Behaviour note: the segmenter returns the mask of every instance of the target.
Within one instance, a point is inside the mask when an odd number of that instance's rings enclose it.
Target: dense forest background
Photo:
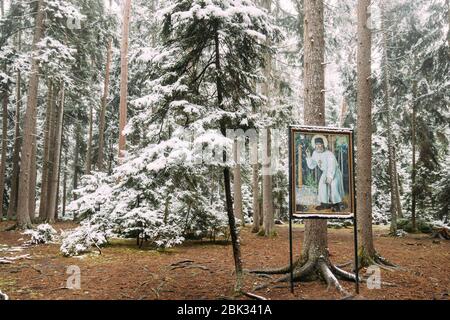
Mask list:
[[[62,251],[70,254],[84,248],[80,243],[83,233],[89,231],[97,244],[104,242],[112,234],[153,239],[156,246],[171,246],[188,237],[217,236],[227,234],[226,189],[221,174],[224,166],[233,167],[232,174],[236,216],[249,224],[258,209],[264,224],[263,233],[270,234],[270,220],[287,218],[288,212],[287,125],[303,123],[303,51],[303,1],[285,0],[243,1],[242,11],[216,17],[223,29],[219,31],[221,70],[214,59],[214,25],[200,22],[191,1],[132,0],[127,48],[124,54],[123,3],[115,1],[91,0],[40,0],[41,37],[36,39],[37,1],[2,0],[0,27],[0,98],[2,102],[2,134],[0,183],[1,217],[15,220],[21,199],[27,202],[30,220],[51,222],[57,219],[91,219],[70,236]],[[409,220],[413,214],[419,220],[448,222],[450,201],[449,24],[449,0],[372,1],[372,14],[373,162],[371,174],[373,178],[373,221],[378,224],[390,224],[393,210],[401,218]],[[357,103],[356,67],[357,37],[355,0],[327,0],[325,4],[325,89],[326,125],[355,128]],[[228,128],[272,128],[272,147],[281,155],[274,174],[268,179],[262,167],[244,163],[238,167],[213,161],[201,167],[187,160],[195,156],[194,148],[200,145],[220,146],[231,143],[214,130],[224,129],[224,118]],[[126,151],[119,156],[120,120],[124,103],[127,110]],[[21,189],[19,176],[24,157],[30,157],[31,168],[27,173],[28,189]],[[35,114],[24,114],[30,100],[29,81],[37,81]],[[215,84],[224,93],[219,108],[211,102],[217,94]],[[28,133],[31,153],[20,152],[24,138]],[[203,14],[214,14],[217,1],[212,1]],[[36,117],[36,128],[25,125],[26,117]],[[184,139],[183,129],[193,130],[197,136]],[[124,62],[127,66],[127,86],[123,87]],[[244,18],[238,23],[232,19],[234,14]],[[264,214],[268,205],[274,214]]]

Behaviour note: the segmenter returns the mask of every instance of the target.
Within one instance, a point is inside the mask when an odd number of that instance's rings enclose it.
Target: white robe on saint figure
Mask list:
[[[336,204],[342,202],[344,195],[343,180],[341,171],[336,158],[332,152],[328,150],[321,152],[314,151],[311,157],[306,157],[307,164],[310,169],[315,169],[317,166],[322,172],[319,182],[318,191],[318,201],[325,204]],[[327,177],[332,182],[327,185]]]

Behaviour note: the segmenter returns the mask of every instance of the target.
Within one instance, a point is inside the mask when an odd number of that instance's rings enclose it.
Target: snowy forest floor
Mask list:
[[[58,244],[53,244],[19,248],[24,243],[26,236],[14,231],[4,232],[0,233],[0,257],[16,255],[18,259],[9,264],[0,264],[0,290],[9,295],[11,299],[226,299],[231,296],[234,282],[232,250],[229,244],[204,241],[188,241],[182,245],[162,252],[137,248],[135,240],[116,240],[102,251],[102,255],[94,253],[81,257],[67,258],[61,256]],[[400,270],[393,271],[381,270],[381,281],[396,285],[369,290],[366,284],[361,284],[361,299],[449,299],[450,287],[450,241],[435,241],[425,234],[408,235],[402,238],[393,238],[385,236],[388,232],[386,228],[376,226],[375,231],[375,244],[378,251],[391,261],[401,266]],[[288,261],[288,225],[277,226],[278,236],[270,239],[260,237],[251,233],[249,226],[241,232],[244,269],[272,268],[285,265]],[[270,288],[254,292],[270,299],[342,299],[341,295],[327,288],[325,283],[317,282],[297,283],[294,296],[286,286],[279,288]],[[349,229],[329,229],[329,247],[332,261],[339,265],[351,261],[353,257],[353,230]],[[81,271],[81,290],[66,290],[67,266],[77,265]],[[245,290],[250,291],[258,285],[271,280],[248,273],[245,278]],[[299,253],[304,230],[302,226],[294,226],[294,236],[295,256]],[[72,223],[58,223],[54,226],[56,230],[74,227]],[[349,292],[354,292],[354,283],[341,282]],[[0,222],[0,231],[12,224]],[[13,248],[12,252],[6,252],[6,248]],[[361,270],[362,276],[367,271]]]

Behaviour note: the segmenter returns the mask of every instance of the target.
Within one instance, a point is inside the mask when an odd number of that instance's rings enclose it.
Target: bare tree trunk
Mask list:
[[[125,0],[123,15],[122,35],[121,54],[121,69],[120,92],[119,121],[119,164],[124,156],[124,152],[126,149],[126,138],[123,133],[127,120],[127,104],[128,82],[128,48],[129,26],[131,6],[131,0]]]
[[[12,217],[16,215],[17,211],[17,206],[18,188],[19,180],[20,164],[19,166],[20,158],[20,149],[21,145],[20,126],[21,97],[21,74],[20,70],[17,71],[16,90],[16,103],[15,120],[14,143],[13,157],[12,161],[13,167],[11,181],[10,201],[7,214],[7,219],[12,219]],[[21,33],[19,30],[17,37],[17,49],[19,53],[21,49]]]
[[[56,190],[57,188],[56,195],[56,202],[54,214],[55,214],[55,220],[59,220],[59,216],[58,212],[60,199],[61,179],[61,170],[62,154],[64,142],[64,108],[62,108],[62,112],[60,116],[61,117],[60,122],[60,126],[61,126],[59,134],[60,139],[59,143],[58,158],[58,180]],[[64,105],[64,103],[62,100],[61,104]],[[64,94],[63,92],[62,95]]]
[[[92,104],[90,104],[89,121],[88,140],[87,146],[86,165],[86,174],[90,174],[92,165],[91,166],[92,148],[92,142],[93,122],[93,108]]]
[[[386,21],[386,0],[383,0],[381,6],[381,20],[382,42],[383,49],[382,58],[383,86],[384,105],[387,121],[387,129],[386,131],[388,143],[389,165],[390,188],[391,204],[391,221],[390,230],[391,234],[395,235],[397,231],[398,202],[397,201],[398,189],[397,182],[394,140],[392,129],[392,114],[390,104],[390,91],[389,78],[390,80],[389,66],[388,39]]]
[[[103,94],[101,104],[99,132],[98,156],[97,161],[97,168],[100,172],[103,170],[104,152],[104,144],[105,124],[106,110],[109,90],[110,74],[110,69],[112,57],[112,39],[110,39],[108,44],[107,55],[107,59],[105,73],[105,77]]]
[[[55,145],[53,154],[52,165],[52,173],[50,182],[49,203],[47,218],[47,222],[52,223],[55,221],[55,215],[57,208],[58,181],[60,161],[60,152],[62,135],[62,131],[64,108],[64,83],[63,83],[60,90],[59,106],[56,114],[57,118],[57,122],[55,126]]]
[[[274,235],[274,213],[272,180],[271,163],[271,132],[270,128],[266,128],[265,132],[263,134],[264,139],[263,148],[262,179],[263,204],[263,208],[264,222],[263,221],[264,236],[269,237]]]
[[[266,237],[274,235],[274,211],[272,179],[273,179],[271,169],[272,162],[271,155],[271,131],[269,127],[267,127],[263,136],[265,137],[263,145],[262,162],[262,190],[263,196],[264,234]],[[272,58],[268,52],[266,55],[264,73],[266,79],[262,85],[262,94],[267,97],[266,109],[265,112],[269,112],[270,108],[270,82],[272,70]],[[270,14],[271,10],[272,0],[263,0],[263,6]],[[266,45],[270,46],[270,42],[268,40]]]
[[[234,202],[234,214],[236,218],[240,219],[243,226],[245,225],[245,222],[242,209],[242,193],[241,178],[240,151],[241,153],[240,142],[236,138],[233,145],[233,152],[235,165],[234,168],[233,180]]]
[[[47,217],[48,193],[49,172],[50,162],[50,144],[53,143],[53,139],[51,142],[52,121],[54,102],[53,96],[54,94],[54,87],[53,83],[50,79],[48,82],[47,104],[46,117],[46,122],[44,132],[44,144],[42,172],[41,187],[40,201],[39,212],[39,218],[41,221],[45,221]]]
[[[358,133],[357,138],[356,186],[358,195],[358,201],[357,214],[359,230],[360,244],[359,252],[360,256],[374,257],[376,252],[373,242],[372,229],[372,194],[371,190],[372,178],[371,170],[372,160],[372,128],[371,117],[372,113],[371,80],[371,32],[370,28],[367,24],[370,18],[370,0],[358,0],[358,36],[357,73],[358,77],[357,84],[358,96],[357,129]]]
[[[397,170],[397,159],[395,159],[395,165],[394,167],[396,175],[396,190],[397,196],[396,194],[397,208],[397,216],[399,219],[403,218],[403,211],[401,201],[401,194],[400,190],[401,190],[400,180],[400,176]]]
[[[1,93],[3,94],[2,103],[2,139],[1,148],[2,148],[0,164],[0,221],[3,216],[3,203],[4,199],[5,183],[6,163],[8,139],[7,135],[8,121],[8,112],[7,108],[8,104],[8,88],[5,87],[5,90]]]
[[[224,185],[226,201],[226,208],[229,224],[230,232],[232,243],[234,260],[235,264],[236,280],[234,289],[236,293],[240,293],[243,285],[243,272],[241,254],[239,237],[234,215],[233,210],[233,200],[231,194],[231,186],[230,171],[229,167],[224,167],[223,171],[224,177]],[[217,100],[218,106],[221,110],[223,103],[223,90],[220,78],[221,76],[220,48],[219,35],[218,30],[215,31],[215,65],[217,72],[216,80]],[[224,136],[226,135],[226,124],[222,122],[221,125],[221,131]],[[225,164],[227,159],[226,149],[223,152],[223,158]]]
[[[62,216],[65,217],[66,209],[67,188],[67,156],[64,156],[64,165],[63,170],[64,168],[63,181],[63,186],[62,203]]]
[[[51,205],[52,181],[55,173],[54,170],[54,163],[56,152],[56,143],[58,127],[58,114],[59,110],[58,101],[58,93],[59,91],[55,85],[53,89],[52,100],[52,106],[50,116],[49,136],[48,155],[48,159],[47,178],[45,196],[42,200],[46,202],[44,206],[45,209],[41,218],[43,222],[44,221],[49,221]]]
[[[304,22],[304,123],[308,125],[325,126],[324,65],[325,44],[324,39],[324,7],[323,0],[304,0],[305,17]],[[307,220],[305,224],[305,229],[304,242],[302,252],[303,259],[313,261],[317,260],[320,256],[328,257],[327,246],[327,220]]]
[[[74,152],[73,173],[73,190],[76,190],[78,187],[78,183],[79,163],[79,159],[80,139],[81,139],[80,134],[81,128],[79,123],[76,124],[75,133],[75,145]],[[74,196],[74,200],[78,199],[77,198],[75,194]]]
[[[36,124],[33,130],[32,153],[30,170],[30,174],[29,203],[29,210],[30,222],[34,222],[35,217],[36,205],[36,190],[37,168],[36,160],[37,156],[37,129]]]
[[[416,189],[417,191],[416,184],[416,127],[416,102],[415,100],[417,96],[417,82],[414,80],[413,85],[412,120],[412,133],[411,131],[412,139],[412,177],[411,175],[412,183],[411,181],[412,188],[412,195],[411,212],[412,230],[414,233],[417,229],[416,224]]]
[[[304,26],[304,88],[304,121],[306,125],[315,126],[325,126],[324,65],[325,50],[324,31],[324,5],[323,0],[304,0],[305,13]],[[327,231],[327,220],[315,220],[307,219],[305,225],[304,241],[303,243],[301,257],[294,263],[293,269],[294,280],[301,281],[310,280],[321,278],[327,282],[328,286],[332,286],[342,294],[349,294],[340,286],[337,276],[348,280],[355,281],[356,277],[352,274],[339,269],[330,262],[328,250]],[[252,271],[258,273],[283,274],[291,271],[289,264],[287,267],[272,270]],[[286,275],[275,282],[289,281],[291,275]]]
[[[255,233],[259,232],[260,226],[260,217],[261,213],[259,199],[259,185],[258,162],[258,155],[257,157],[258,149],[257,151],[258,146],[257,141],[254,141],[252,145],[252,141],[250,147],[252,149],[252,193],[253,203],[252,201],[253,207],[253,223],[252,232]]]
[[[356,176],[357,199],[358,203],[357,210],[359,246],[359,257],[361,267],[370,265],[375,263],[393,265],[378,255],[375,249],[373,241],[372,218],[372,108],[372,91],[371,68],[371,51],[370,0],[358,0],[358,39],[357,62],[357,152]]]
[[[32,176],[36,170],[35,163],[33,168],[33,158],[35,158],[35,135],[37,108],[37,102],[39,79],[39,67],[37,59],[33,56],[31,63],[31,68],[28,91],[27,107],[24,119],[23,140],[23,144],[21,150],[22,159],[21,160],[21,169],[19,177],[19,190],[17,220],[17,228],[24,229],[31,227],[30,210],[29,202],[35,200],[30,198],[30,189],[35,189],[35,185],[32,182]],[[38,0],[37,5],[37,13],[35,25],[35,31],[32,48],[36,51],[36,45],[42,37],[43,33],[43,22],[44,14],[42,9],[44,0]]]

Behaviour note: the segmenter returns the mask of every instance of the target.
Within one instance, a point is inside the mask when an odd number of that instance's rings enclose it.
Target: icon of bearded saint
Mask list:
[[[335,156],[332,152],[327,149],[328,145],[328,141],[324,135],[314,135],[311,142],[315,149],[314,150],[312,156],[309,150],[306,151],[306,159],[308,167],[312,170],[318,167],[322,173],[319,181],[318,192],[318,200],[321,204],[315,208],[319,210],[331,209],[335,212],[339,212],[342,207],[342,202],[344,195],[343,181],[342,174]]]

